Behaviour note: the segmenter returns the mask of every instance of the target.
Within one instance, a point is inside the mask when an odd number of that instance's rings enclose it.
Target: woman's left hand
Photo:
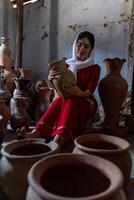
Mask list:
[[[64,84],[64,91],[69,94],[73,96],[85,97],[89,97],[90,95],[90,94],[89,90],[83,91],[76,85],[70,85]]]

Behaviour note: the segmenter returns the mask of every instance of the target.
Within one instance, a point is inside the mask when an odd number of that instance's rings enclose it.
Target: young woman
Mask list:
[[[83,129],[85,124],[87,120],[91,119],[95,115],[97,108],[97,103],[93,95],[99,79],[100,73],[100,67],[94,63],[94,50],[95,42],[94,35],[88,31],[84,31],[79,33],[76,38],[73,45],[72,58],[67,60],[66,61],[67,67],[74,73],[76,81],[76,85],[69,86],[67,85],[63,85],[65,92],[69,93],[72,97],[65,99],[63,97],[59,96],[53,101],[48,109],[44,114],[36,125],[34,129],[31,133],[25,133],[25,131],[23,128],[18,134],[23,134],[24,138],[35,137],[42,137],[48,139],[52,139],[55,135],[59,135],[63,137],[66,142],[69,142],[73,140],[78,136],[83,133]]]

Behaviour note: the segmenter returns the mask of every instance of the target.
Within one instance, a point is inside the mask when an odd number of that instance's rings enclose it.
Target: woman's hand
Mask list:
[[[65,92],[73,96],[86,97],[90,97],[91,93],[89,90],[83,91],[76,85],[71,85],[63,84],[63,86],[62,86]]]

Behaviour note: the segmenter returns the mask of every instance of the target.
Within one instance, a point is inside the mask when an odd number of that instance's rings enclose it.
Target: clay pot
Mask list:
[[[30,117],[28,113],[26,112],[24,100],[23,98],[13,98],[11,99],[12,101],[10,102],[11,112],[12,110],[11,114],[10,123],[11,127],[15,132],[16,130],[16,129],[24,127],[28,130],[31,118]]]
[[[134,133],[134,115],[130,114],[129,116],[129,114],[125,116],[125,126],[129,129],[127,130],[131,133]]]
[[[11,51],[9,47],[8,39],[5,37],[1,37],[1,41],[0,52],[0,65],[6,67],[4,68],[9,67],[12,65]]]
[[[122,139],[118,137],[105,135],[103,134],[92,134],[88,135],[84,135],[77,137],[74,141],[75,147],[73,151],[73,153],[85,154],[90,154],[99,156],[111,161],[119,167],[122,172],[124,176],[124,184],[125,186],[128,182],[130,177],[132,165],[132,160],[131,156],[129,152],[129,143],[123,139]]]
[[[126,136],[128,132],[128,128],[123,126],[119,126],[115,127],[111,126],[106,126],[105,128],[105,132],[109,135],[120,137],[121,137],[121,138]]]
[[[26,79],[30,79],[32,74],[33,70],[29,68],[19,68],[20,73],[22,80],[23,78]]]
[[[10,92],[9,92],[5,83],[5,79],[2,77],[0,77],[0,100],[8,100],[6,101],[10,100],[11,96]]]
[[[1,151],[2,156],[0,160],[0,186],[2,190],[6,195],[9,199],[16,200],[24,200],[28,184],[27,181],[27,174],[32,165],[37,161],[45,157],[59,152],[60,148],[59,144],[54,141],[47,143],[46,144],[44,139],[23,139],[25,140],[15,141],[11,142],[4,146]]]
[[[49,64],[50,70],[49,77],[48,75],[48,80],[50,80],[52,87],[56,90],[59,95],[65,97],[63,98],[68,98],[71,96],[67,93],[66,93],[64,89],[66,85],[70,85],[75,84],[75,77],[73,73],[73,72],[68,69],[64,59],[57,61],[55,61]]]
[[[126,198],[122,192],[121,188],[123,184],[123,177],[119,169],[112,163],[104,159],[95,156],[89,155],[82,155],[67,153],[65,154],[60,154],[52,156],[47,157],[34,164],[30,171],[28,175],[28,179],[29,185],[27,193],[26,200],[34,200],[32,199],[41,200],[85,200],[122,200]]]
[[[10,120],[11,115],[10,108],[6,105],[6,101],[4,100],[0,100],[0,115],[2,115],[3,119],[2,121],[3,127],[6,131],[7,127],[7,125],[9,120]]]
[[[114,58],[112,59],[108,58],[104,60],[104,62],[106,66],[107,75],[102,79],[100,81],[98,86],[98,90],[99,94],[104,110],[105,115],[104,122],[104,126],[111,125],[109,126],[118,127],[119,125],[119,117],[120,109],[122,105],[127,94],[128,86],[127,81],[121,76],[120,72],[123,65],[125,61],[127,60],[118,58]]]

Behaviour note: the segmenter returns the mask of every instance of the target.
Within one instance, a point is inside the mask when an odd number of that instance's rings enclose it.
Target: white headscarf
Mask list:
[[[76,38],[73,44],[72,51],[72,58],[68,59],[65,61],[69,66],[69,67],[68,69],[72,71],[74,73],[76,80],[77,78],[77,71],[78,69],[82,69],[94,64],[94,47],[92,50],[88,58],[84,61],[79,61],[77,58],[75,49],[76,43],[78,36],[80,33],[79,33]]]

